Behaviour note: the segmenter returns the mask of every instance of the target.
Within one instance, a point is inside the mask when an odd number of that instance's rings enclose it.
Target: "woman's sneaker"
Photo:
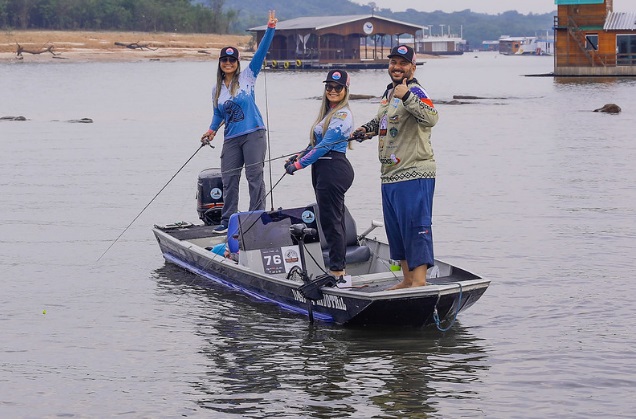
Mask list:
[[[213,229],[213,234],[226,234],[228,229],[228,227],[223,224],[219,224],[216,228]]]

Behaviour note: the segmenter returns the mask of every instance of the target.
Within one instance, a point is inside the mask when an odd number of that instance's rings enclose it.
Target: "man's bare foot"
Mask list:
[[[387,290],[393,290],[409,288],[411,287],[411,283],[412,282],[403,280],[399,283],[391,287],[386,289]]]
[[[410,282],[406,281],[403,281],[391,287],[386,289],[387,290],[396,290],[400,289],[413,288],[426,285],[426,283],[420,284],[414,284]]]

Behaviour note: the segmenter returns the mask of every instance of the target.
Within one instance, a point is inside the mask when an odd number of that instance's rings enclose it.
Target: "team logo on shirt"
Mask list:
[[[342,120],[346,119],[347,115],[347,112],[343,111],[338,111],[340,112],[335,113],[333,117],[333,118],[342,119]]]
[[[226,120],[226,124],[233,122],[239,122],[245,119],[245,116],[240,106],[231,100],[228,100],[223,104],[225,112],[227,116]]]
[[[420,101],[426,104],[432,108],[434,108],[434,105],[432,101],[428,96],[424,90],[417,86],[412,86],[409,90],[416,96],[420,99]]]

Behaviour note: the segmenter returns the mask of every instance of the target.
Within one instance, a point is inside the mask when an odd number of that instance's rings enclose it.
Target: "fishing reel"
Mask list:
[[[361,131],[354,131],[351,137],[353,139],[357,141],[358,142],[362,142],[368,139],[368,134],[360,130]]]

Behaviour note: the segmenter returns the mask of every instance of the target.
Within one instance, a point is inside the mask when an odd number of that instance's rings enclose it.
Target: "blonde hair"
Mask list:
[[[337,112],[344,108],[349,108],[349,88],[345,85],[345,97],[335,107],[331,108],[329,100],[327,98],[327,93],[325,89],[322,98],[322,103],[317,118],[311,126],[309,136],[311,147],[315,146],[316,142],[315,138],[314,127],[320,123],[324,119],[322,126],[323,135],[326,133],[332,118]],[[351,141],[349,143],[347,148],[352,149]]]
[[[215,93],[214,102],[214,106],[218,108],[218,100],[225,77],[226,74],[222,71],[221,66],[220,59],[219,61],[217,71],[216,89]],[[240,60],[237,60],[237,69],[234,73],[229,87],[231,96],[235,96],[239,88],[239,77],[241,69],[240,68]]]

